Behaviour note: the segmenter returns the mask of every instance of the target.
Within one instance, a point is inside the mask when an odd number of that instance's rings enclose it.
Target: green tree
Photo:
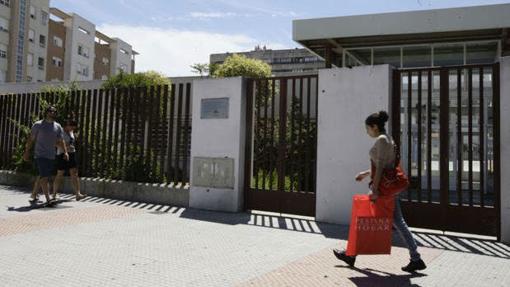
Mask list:
[[[198,74],[202,77],[207,74],[209,73],[210,69],[209,64],[205,63],[196,63],[190,66],[192,68],[192,72]]]
[[[212,63],[210,64],[209,65],[209,74],[210,76],[214,76],[216,71],[220,65],[221,64],[216,63]]]
[[[170,85],[171,81],[166,77],[162,74],[154,71],[140,72],[142,73],[127,74],[120,70],[120,73],[116,75],[111,77],[103,83],[102,87],[105,89],[118,88],[134,88],[151,86],[166,85]]]
[[[219,77],[217,78],[228,77],[232,77],[241,76],[253,78],[263,78],[271,76],[271,67],[266,63],[260,60],[248,58],[243,55],[234,54],[228,57],[227,57],[223,64],[218,65],[214,70],[213,77]]]
[[[57,116],[55,120],[63,125],[66,119],[73,118],[77,116],[79,107],[75,106],[72,106],[70,102],[71,98],[71,93],[79,90],[80,88],[78,83],[73,81],[67,85],[49,86],[44,86],[41,88],[41,92],[55,95],[55,102],[51,103],[43,97],[39,98],[40,102],[41,110],[45,111],[47,107],[51,105],[55,107],[58,111]]]

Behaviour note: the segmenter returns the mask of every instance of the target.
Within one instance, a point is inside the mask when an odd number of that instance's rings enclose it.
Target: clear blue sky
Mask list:
[[[322,0],[318,1],[292,0],[180,0],[50,0],[50,5],[65,11],[76,13],[96,24],[97,28],[113,37],[118,37],[130,43],[140,54],[137,59],[137,71],[156,70],[171,76],[190,75],[189,64],[207,62],[210,53],[242,51],[251,50],[256,44],[265,45],[269,48],[289,48],[299,46],[292,39],[292,19],[298,19],[404,11],[508,3],[510,0],[349,0]]]

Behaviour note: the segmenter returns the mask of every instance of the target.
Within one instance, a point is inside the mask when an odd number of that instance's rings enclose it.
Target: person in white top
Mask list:
[[[387,111],[381,111],[370,115],[365,119],[366,130],[368,135],[376,140],[369,152],[372,168],[361,172],[356,175],[355,180],[360,181],[369,176],[373,178],[370,194],[370,199],[375,202],[379,196],[379,185],[383,171],[383,169],[395,167],[395,163],[400,161],[399,154],[395,152],[398,148],[391,137],[386,132],[385,125],[389,118]],[[410,260],[409,264],[401,268],[404,271],[412,273],[426,268],[426,265],[421,258],[416,242],[405,221],[402,213],[398,196],[395,197],[395,205],[393,217],[393,224],[396,229],[407,246],[410,254]],[[343,261],[353,268],[356,260],[356,256],[348,256],[345,251],[334,249],[333,252],[338,259]]]
[[[71,177],[71,182],[73,186],[76,196],[76,200],[80,200],[87,196],[80,192],[80,184],[78,174],[78,164],[76,158],[76,149],[75,144],[76,138],[74,132],[77,126],[76,121],[71,119],[67,119],[64,125],[64,130],[63,137],[69,156],[68,160],[65,160],[64,155],[64,151],[61,147],[57,147],[57,160],[56,164],[57,170],[57,175],[55,179],[53,191],[53,198],[57,198],[58,191],[62,183],[65,171],[68,170]]]

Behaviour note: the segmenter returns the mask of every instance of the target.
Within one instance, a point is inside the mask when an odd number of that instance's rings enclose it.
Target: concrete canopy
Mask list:
[[[502,55],[510,54],[510,42],[507,35],[510,28],[510,4],[491,5],[419,11],[401,12],[366,15],[294,20],[293,25],[293,40],[299,43],[325,59],[330,61],[340,54],[344,48],[348,48],[414,44],[492,40],[501,40],[502,46]]]

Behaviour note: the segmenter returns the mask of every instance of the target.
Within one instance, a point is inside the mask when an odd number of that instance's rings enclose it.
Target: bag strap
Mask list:
[[[400,162],[401,157],[400,152],[400,145],[394,141],[392,138],[393,143],[394,143],[395,160],[394,166],[395,170],[397,168]]]

